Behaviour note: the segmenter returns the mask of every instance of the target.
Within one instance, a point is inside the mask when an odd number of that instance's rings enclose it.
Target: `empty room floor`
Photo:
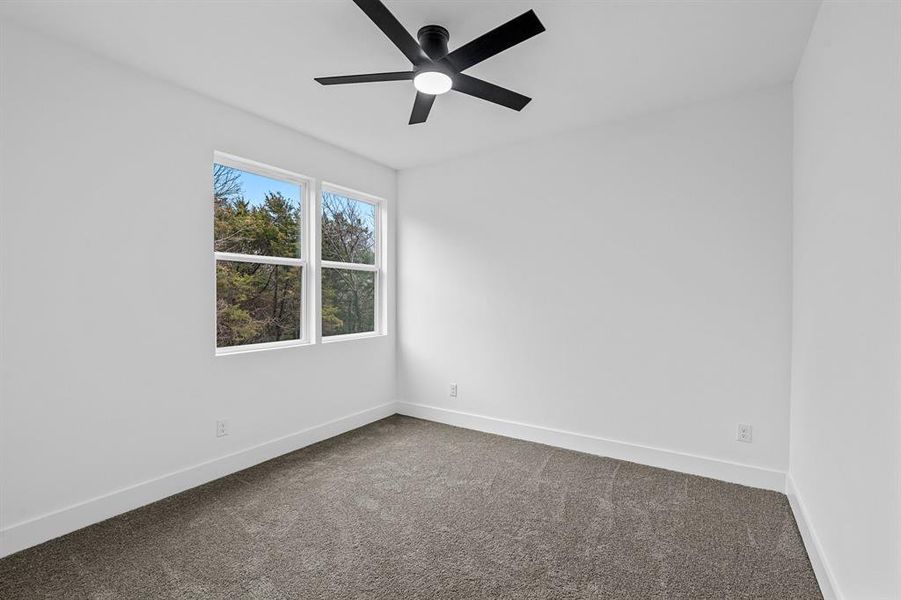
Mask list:
[[[804,600],[822,598],[785,496],[775,493],[395,415],[365,427],[309,447],[0,560],[0,596],[6,600],[48,598],[85,599],[176,598],[323,599],[479,598],[778,599]]]

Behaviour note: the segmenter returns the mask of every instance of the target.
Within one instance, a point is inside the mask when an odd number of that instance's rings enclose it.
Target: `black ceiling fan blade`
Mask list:
[[[419,65],[425,62],[429,62],[429,59],[418,43],[380,0],[353,0],[379,28],[404,54],[414,65]]]
[[[435,99],[435,95],[425,94],[421,92],[417,92],[414,102],[409,124],[415,124],[422,123],[426,121]]]
[[[453,89],[460,92],[519,111],[523,109],[531,100],[531,98],[496,85],[458,72],[453,77]]]
[[[534,36],[546,30],[532,9],[521,15],[494,29],[449,53],[442,61],[448,63],[457,71],[462,71]]]
[[[408,72],[390,72],[340,76],[318,77],[313,79],[323,85],[329,85],[346,84],[378,82],[412,80],[414,76],[413,71]]]

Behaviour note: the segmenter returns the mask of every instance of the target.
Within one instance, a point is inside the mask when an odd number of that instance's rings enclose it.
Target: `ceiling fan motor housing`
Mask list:
[[[449,33],[447,29],[438,25],[427,25],[419,29],[417,36],[420,45],[427,55],[433,60],[439,60],[448,54],[448,49]]]

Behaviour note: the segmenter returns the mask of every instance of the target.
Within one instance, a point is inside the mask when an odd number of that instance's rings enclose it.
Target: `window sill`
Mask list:
[[[311,341],[307,340],[289,340],[279,342],[263,343],[250,345],[216,348],[215,353],[215,357],[235,355],[290,348],[312,346],[316,345]],[[329,336],[321,339],[321,344],[330,344],[340,342],[365,339],[387,337],[388,333],[372,332]]]
[[[375,332],[368,332],[364,333],[348,334],[323,337],[322,340],[322,344],[329,344],[338,342],[363,339],[374,338],[387,337],[387,333]]]
[[[284,341],[247,345],[216,348],[215,353],[216,357],[250,353],[288,348],[308,346],[312,345],[310,341],[306,340],[288,340]]]

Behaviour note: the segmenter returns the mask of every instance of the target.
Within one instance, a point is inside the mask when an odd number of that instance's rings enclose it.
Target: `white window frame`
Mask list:
[[[375,206],[375,259],[373,265],[321,260],[321,247],[317,247],[317,257],[319,261],[319,277],[317,283],[317,307],[321,307],[321,273],[324,268],[333,268],[371,272],[375,274],[374,291],[374,327],[372,331],[319,337],[322,343],[328,343],[376,337],[386,335],[384,308],[385,303],[386,275],[384,267],[385,241],[386,203],[384,199],[370,194],[328,182],[322,182],[316,197],[316,213],[317,239],[321,240],[322,195],[326,191],[354,200]],[[321,310],[317,310],[318,326],[321,333]]]
[[[314,308],[308,299],[313,297],[311,283],[318,280],[312,274],[315,257],[310,253],[318,236],[313,235],[313,222],[318,223],[319,218],[311,218],[314,212],[309,209],[314,204],[311,200],[317,189],[315,179],[286,170],[218,151],[214,152],[213,165],[218,164],[262,176],[299,185],[301,190],[300,258],[293,258],[253,255],[214,251],[214,267],[213,272],[214,290],[217,290],[215,263],[222,261],[301,267],[300,321],[301,335],[299,339],[221,347],[218,346],[215,332],[218,328],[217,291],[214,294],[214,312],[213,345],[217,356],[280,348],[309,345],[316,339],[318,328],[314,314]]]

